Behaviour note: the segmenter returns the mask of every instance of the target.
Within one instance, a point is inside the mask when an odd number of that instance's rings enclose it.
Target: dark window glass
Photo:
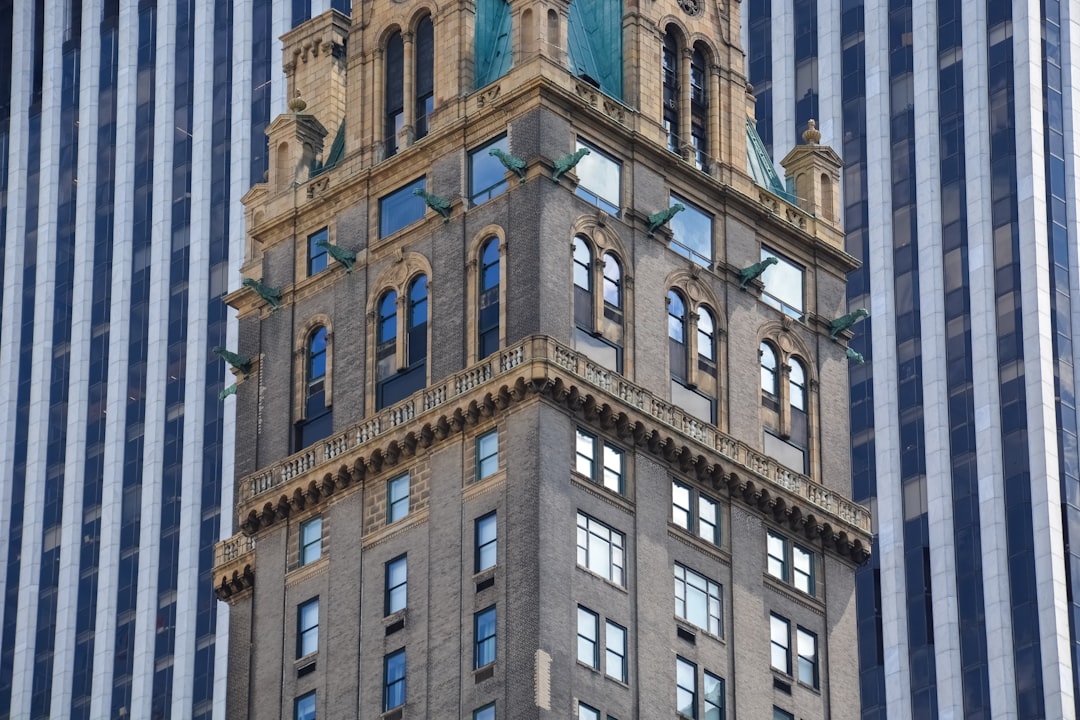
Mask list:
[[[580,235],[574,238],[573,251],[574,305],[574,318],[576,326],[587,331],[592,331],[593,327],[592,268],[592,251],[589,245]]]
[[[399,189],[380,199],[379,207],[380,215],[380,237],[385,237],[423,218],[426,211],[426,205],[422,198],[414,194],[414,190],[424,190],[426,186],[426,178],[420,178],[404,187]]]
[[[387,291],[379,303],[379,315],[377,333],[376,359],[377,367],[376,375],[378,379],[383,379],[391,376],[396,370],[397,303],[397,293],[393,291]]]
[[[428,135],[429,125],[429,117],[433,109],[433,101],[434,97],[433,86],[434,38],[432,21],[430,17],[424,17],[418,24],[415,35],[415,51],[416,57],[415,76],[415,136],[418,140]]]
[[[387,158],[397,152],[399,134],[404,124],[404,100],[403,85],[404,63],[404,44],[400,32],[396,32],[388,39],[385,55],[385,121],[384,130],[385,140],[384,153]]]
[[[686,305],[680,293],[671,289],[668,294],[667,310],[668,317],[669,353],[670,372],[672,377],[681,381],[685,381],[687,377],[686,338]]]
[[[474,206],[482,203],[505,192],[508,186],[506,178],[506,169],[497,157],[490,154],[493,149],[508,153],[509,149],[508,140],[504,135],[495,140],[478,148],[470,153],[470,191],[469,195],[470,203]]]
[[[496,513],[492,512],[476,520],[475,527],[475,571],[480,572],[495,565],[497,561],[497,518]]]
[[[383,712],[390,710],[405,704],[406,696],[406,652],[404,648],[384,657],[384,683]]]
[[[500,255],[498,238],[490,238],[481,249],[478,325],[478,357],[483,358],[498,350],[500,330]]]
[[[663,75],[663,122],[666,132],[669,150],[673,152],[679,152],[679,101],[678,86],[679,64],[679,47],[673,33],[669,31],[664,36],[662,55]]]
[[[328,242],[328,230],[324,228],[308,237],[308,254],[307,273],[309,276],[314,275],[326,269],[328,265],[328,257],[326,248],[319,245],[320,242]]]
[[[496,607],[491,607],[474,614],[474,668],[479,668],[495,662],[496,656]]]
[[[407,357],[410,370],[421,364],[425,363],[427,355],[427,331],[428,309],[427,278],[424,274],[414,279],[409,289],[409,308],[407,320]]]

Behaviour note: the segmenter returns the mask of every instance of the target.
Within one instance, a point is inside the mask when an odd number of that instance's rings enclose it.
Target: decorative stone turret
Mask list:
[[[289,112],[278,116],[267,128],[271,161],[268,180],[270,193],[278,193],[292,186],[293,182],[303,182],[308,178],[315,158],[322,155],[327,130],[314,115],[306,114],[307,103],[297,95],[289,101]]]
[[[841,229],[839,197],[840,170],[842,166],[842,159],[832,148],[818,144],[822,135],[816,127],[815,121],[811,119],[802,136],[805,144],[798,145],[781,161],[790,182],[792,178],[799,207],[823,221]]]
[[[333,134],[337,131],[345,115],[347,78],[346,46],[351,24],[350,17],[332,9],[285,33],[281,38],[283,49],[283,69],[287,77],[287,97],[292,98],[302,95],[310,112]]]

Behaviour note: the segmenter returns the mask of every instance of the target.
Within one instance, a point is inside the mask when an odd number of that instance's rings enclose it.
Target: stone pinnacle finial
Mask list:
[[[295,92],[295,97],[288,101],[288,106],[289,110],[296,114],[301,114],[307,107],[307,103],[301,98],[299,90]]]
[[[811,118],[808,122],[808,127],[802,134],[803,141],[809,144],[817,144],[821,138],[821,132],[816,127],[816,122]]]

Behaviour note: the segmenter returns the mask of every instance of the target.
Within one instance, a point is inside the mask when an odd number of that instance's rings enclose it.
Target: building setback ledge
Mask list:
[[[238,482],[237,512],[240,528],[249,536],[310,505],[406,458],[530,397],[542,396],[666,461],[674,468],[717,490],[727,489],[729,498],[771,514],[811,537],[820,536],[826,547],[861,564],[869,557],[871,518],[868,510],[727,434],[549,337],[534,335],[428,387],[401,402]],[[239,562],[223,558],[216,564],[214,578],[223,578],[222,570]],[[219,543],[219,547],[240,541],[235,538]]]

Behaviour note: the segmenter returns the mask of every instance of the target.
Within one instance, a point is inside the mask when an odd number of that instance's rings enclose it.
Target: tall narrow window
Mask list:
[[[770,614],[771,653],[771,664],[773,668],[787,675],[791,675],[790,636],[790,624],[788,620],[775,614]]]
[[[384,154],[387,158],[397,153],[399,134],[404,125],[404,93],[403,86],[404,64],[404,43],[400,32],[395,32],[388,40],[385,53],[385,95]]]
[[[316,720],[316,691],[311,691],[295,699],[294,716],[295,720]]]
[[[493,606],[474,614],[474,670],[495,662],[496,658],[496,610]]]
[[[574,237],[573,250],[574,308],[574,318],[576,326],[588,332],[593,330],[592,261],[592,251],[589,245],[581,236]]]
[[[319,609],[319,598],[314,598],[299,605],[297,617],[297,648],[296,657],[300,658],[318,651]]]
[[[307,272],[308,276],[314,275],[326,269],[328,265],[328,257],[326,248],[319,243],[327,242],[329,237],[327,228],[324,228],[308,237],[308,253]]]
[[[500,306],[500,263],[499,240],[496,236],[486,241],[481,250],[478,325],[478,357],[483,358],[498,350],[500,330],[499,324]]]
[[[813,633],[801,627],[797,627],[796,634],[796,643],[798,662],[797,674],[799,682],[817,688],[818,684],[818,669],[817,636]]]
[[[406,652],[403,648],[384,657],[384,686],[383,711],[385,712],[405,704],[406,696]]]
[[[476,448],[476,459],[477,479],[483,479],[492,475],[498,470],[498,430],[492,430],[478,437]]]
[[[607,675],[621,682],[626,682],[627,678],[626,645],[626,630],[621,626],[607,619],[605,626],[605,671]]]
[[[387,291],[383,296],[378,305],[378,317],[376,359],[377,368],[376,372],[377,380],[386,380],[396,373],[397,369],[396,354],[397,328],[397,293],[393,291]]]
[[[410,476],[406,473],[387,482],[387,522],[392,523],[404,518],[409,513],[409,498]]]
[[[694,154],[694,161],[697,168],[707,172],[709,168],[707,135],[708,119],[708,96],[706,90],[706,63],[705,56],[700,46],[695,46],[691,59],[691,73],[690,77],[691,91],[691,137]]]
[[[475,520],[475,571],[480,572],[497,564],[497,514],[493,512]]]
[[[623,301],[622,270],[618,259],[610,251],[603,254],[603,284],[604,312],[605,318],[621,324],[623,316]]]
[[[697,340],[698,370],[712,376],[716,376],[716,369],[715,322],[712,311],[701,305],[698,309],[697,330]]]
[[[433,110],[434,94],[433,80],[434,50],[434,37],[433,24],[430,17],[424,17],[416,27],[415,38],[415,136],[417,140],[427,135],[429,130],[429,116]]]
[[[428,312],[427,277],[422,275],[413,280],[409,293],[409,309],[407,319],[407,361],[410,372],[426,363],[427,351],[427,328]]]
[[[385,602],[384,615],[390,615],[405,609],[407,602],[407,556],[403,555],[386,563],[385,568]]]
[[[686,303],[680,293],[671,289],[668,294],[667,310],[668,314],[669,357],[671,377],[684,383],[687,378],[686,323]]]
[[[305,361],[304,418],[300,423],[298,443],[299,447],[306,447],[330,434],[332,430],[332,416],[326,400],[327,362],[327,329],[320,325],[312,331],[308,338]]]
[[[793,443],[805,448],[807,444],[808,435],[807,417],[806,371],[803,363],[795,358],[790,358],[788,376],[789,400],[791,411],[791,419],[790,438]]]
[[[704,675],[704,720],[723,720],[724,716],[725,698],[724,680],[706,671]]]
[[[300,531],[299,566],[303,566],[320,559],[322,546],[322,517],[316,517],[301,524]]]
[[[679,48],[677,40],[670,30],[664,36],[662,56],[663,74],[663,122],[667,137],[668,149],[673,152],[679,152],[679,85],[678,81],[679,71]]]
[[[689,718],[697,718],[697,666],[677,656],[677,711],[679,715]]]
[[[597,614],[579,605],[577,615],[577,657],[578,661],[593,668],[599,668],[599,619]]]
[[[777,353],[770,343],[762,342],[759,349],[761,373],[762,404],[772,410],[778,410],[779,387],[777,369]]]
[[[402,325],[405,330],[403,347],[399,347],[397,332],[397,294],[393,291],[386,291],[378,306],[376,361],[376,409],[381,408],[399,401],[424,387],[426,380],[428,306],[427,275],[417,275],[408,286],[404,321]],[[403,367],[398,367],[398,357],[404,360]]]

